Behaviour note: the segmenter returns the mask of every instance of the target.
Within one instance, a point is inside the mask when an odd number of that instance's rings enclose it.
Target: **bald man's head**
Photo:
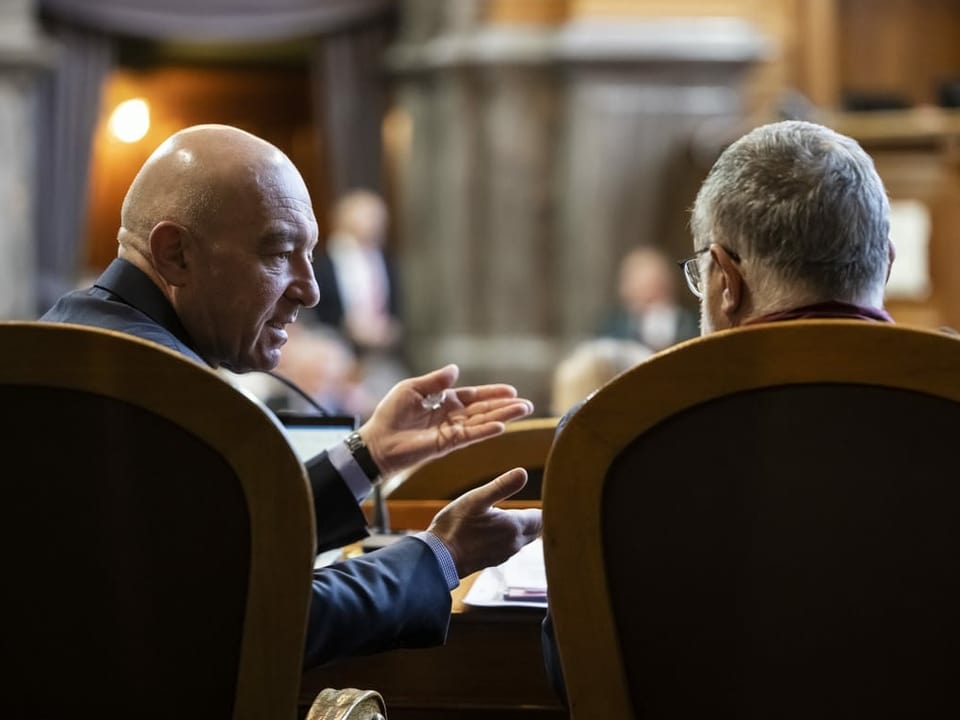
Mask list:
[[[187,128],[172,135],[152,153],[133,180],[122,205],[119,242],[147,252],[147,240],[152,229],[162,221],[174,222],[202,235],[215,231],[223,221],[229,220],[232,209],[244,203],[244,194],[257,190],[260,177],[279,164],[290,164],[289,159],[273,145],[247,132],[230,126],[209,124]]]
[[[307,186],[292,162],[275,146],[242,130],[222,125],[203,125],[185,129],[173,135],[150,156],[131,185],[123,204],[119,256],[139,268],[154,282],[172,306],[198,354],[213,367],[224,366],[238,371],[275,368],[286,336],[284,328],[295,320],[300,308],[316,305],[319,295],[312,268],[312,255],[318,239],[318,230]]]

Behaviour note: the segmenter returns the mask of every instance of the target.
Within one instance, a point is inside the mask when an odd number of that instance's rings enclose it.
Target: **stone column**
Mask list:
[[[555,358],[554,333],[559,323],[554,302],[551,238],[554,195],[548,182],[554,171],[559,105],[552,58],[552,31],[541,27],[462,26],[457,32],[448,32],[419,45],[395,48],[391,58],[402,106],[412,120],[413,134],[410,163],[401,188],[404,198],[400,235],[409,356],[419,370],[457,361],[465,382],[509,381],[524,387],[540,386],[543,371]]]
[[[29,0],[5,0],[0,5],[0,155],[4,160],[0,168],[0,253],[0,319],[32,319],[35,314],[35,238],[33,218],[35,178],[33,114],[35,110],[34,81],[36,73],[49,65],[52,58],[52,49],[38,33],[34,22],[32,4]]]
[[[446,7],[458,9],[455,22],[424,0],[414,4],[422,13],[409,27],[432,28],[432,36],[406,40],[402,34],[389,55],[400,105],[411,120],[413,140],[400,190],[399,245],[404,286],[409,357],[419,371],[452,361],[460,364],[465,382],[507,381],[515,384],[545,412],[553,367],[574,342],[592,334],[603,311],[614,301],[614,279],[620,255],[631,245],[648,241],[680,256],[687,253],[685,201],[692,200],[700,168],[691,169],[691,139],[713,123],[734,124],[742,115],[739,80],[744,70],[762,54],[765,45],[751,28],[736,20],[645,21],[638,23],[572,21],[564,25],[480,25],[467,0]]]

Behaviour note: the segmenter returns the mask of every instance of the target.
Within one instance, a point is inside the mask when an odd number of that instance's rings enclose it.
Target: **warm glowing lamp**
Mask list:
[[[149,106],[145,100],[138,98],[127,100],[119,103],[110,116],[108,126],[112,134],[121,141],[127,143],[134,143],[142,139],[148,131],[150,126],[150,117]]]

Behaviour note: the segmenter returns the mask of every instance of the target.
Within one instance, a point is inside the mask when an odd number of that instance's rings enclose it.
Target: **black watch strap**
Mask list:
[[[366,446],[358,432],[354,431],[347,436],[344,441],[351,454],[371,483],[377,482],[381,476],[381,472],[373,459],[368,447]]]

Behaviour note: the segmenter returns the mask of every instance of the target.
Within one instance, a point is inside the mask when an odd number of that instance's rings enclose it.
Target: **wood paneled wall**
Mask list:
[[[762,118],[773,113],[784,87],[801,87],[808,72],[804,64],[801,45],[804,29],[815,6],[823,5],[823,0],[522,0],[495,0],[489,5],[487,18],[490,23],[524,23],[555,24],[565,21],[599,19],[648,20],[652,18],[681,17],[727,17],[747,19],[772,41],[773,50],[769,59],[753,70],[747,93],[747,111],[753,117]],[[817,61],[823,58],[822,54],[815,54]],[[824,23],[817,23],[818,32]]]
[[[87,224],[86,270],[95,275],[116,255],[116,236],[119,225],[122,200],[138,169],[160,142],[179,129],[199,123],[224,123],[237,126],[268,139],[289,155],[304,176],[315,202],[325,197],[324,174],[319,170],[311,121],[310,90],[305,65],[301,68],[164,66],[145,70],[121,69],[113,74],[104,90],[100,122],[96,132],[92,154]],[[147,99],[151,110],[151,127],[146,137],[134,144],[121,143],[108,132],[107,121],[118,102],[135,97]],[[325,213],[321,207],[314,207],[322,226]]]
[[[875,159],[892,198],[920,200],[931,212],[930,265],[932,295],[924,300],[891,299],[890,307],[898,321],[930,326],[946,323],[960,328],[960,244],[957,234],[960,199],[960,111],[909,110],[896,113],[836,113],[843,108],[846,93],[891,95],[916,108],[937,104],[940,85],[946,81],[960,82],[960,0],[540,0],[528,3],[496,0],[490,4],[490,22],[517,22],[519,5],[526,8],[524,21],[556,22],[592,19],[712,16],[743,18],[751,22],[773,42],[775,52],[752,72],[747,88],[747,110],[754,124],[775,118],[787,90],[796,90],[809,100],[813,116],[860,140]]]
[[[754,75],[752,108],[760,115],[774,107],[778,94],[787,87],[797,88],[819,106],[839,108],[844,91],[897,93],[913,103],[935,103],[938,85],[945,80],[960,80],[960,3],[956,0],[522,0],[491,0],[487,12],[488,22],[556,24],[563,21],[593,18],[631,18],[712,16],[744,18],[754,23],[776,43],[776,53]]]
[[[841,89],[896,93],[913,103],[935,103],[938,84],[946,80],[960,81],[960,3],[955,0],[837,0],[836,5],[839,31],[838,62],[835,72],[839,76]]]

